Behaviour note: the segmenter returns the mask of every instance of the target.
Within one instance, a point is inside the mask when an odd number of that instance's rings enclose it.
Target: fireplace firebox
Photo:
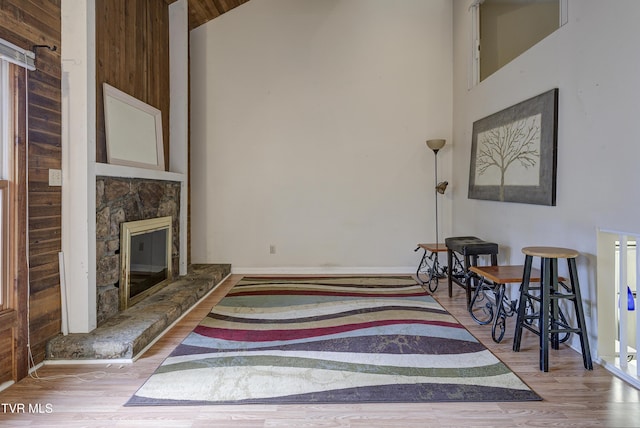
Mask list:
[[[172,278],[172,259],[171,255],[172,243],[172,216],[149,219],[121,223],[120,251],[121,255],[121,270],[119,286],[120,310],[124,310],[154,293],[170,282]]]

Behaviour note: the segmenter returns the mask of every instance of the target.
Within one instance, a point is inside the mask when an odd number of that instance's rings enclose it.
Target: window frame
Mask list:
[[[468,85],[468,89],[473,88],[481,82],[480,76],[481,72],[480,63],[481,59],[480,42],[480,7],[486,0],[473,0],[468,9],[470,13],[471,21],[470,27],[471,29],[471,49]],[[568,0],[559,0],[559,24],[558,29],[568,22]],[[521,54],[527,51],[525,49]],[[491,76],[489,75],[483,80]]]
[[[15,88],[11,80],[12,69],[11,64],[4,59],[0,59],[0,311],[8,310],[13,308],[12,296],[10,260],[11,249],[10,220],[10,208],[12,197],[11,187],[12,169],[11,160],[13,156],[13,137],[14,132]]]

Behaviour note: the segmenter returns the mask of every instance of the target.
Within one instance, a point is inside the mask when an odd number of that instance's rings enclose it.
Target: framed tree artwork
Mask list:
[[[468,198],[479,199],[556,206],[557,130],[558,89],[556,88],[474,122],[473,127]]]

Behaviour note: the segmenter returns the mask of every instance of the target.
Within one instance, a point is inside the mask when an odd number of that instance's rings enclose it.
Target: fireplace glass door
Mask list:
[[[120,309],[124,310],[156,291],[168,283],[171,278],[171,250],[172,246],[171,227],[171,216],[153,219],[122,223],[121,228],[121,270],[120,293]]]

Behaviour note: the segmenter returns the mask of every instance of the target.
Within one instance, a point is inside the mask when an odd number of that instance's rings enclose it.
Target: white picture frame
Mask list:
[[[159,170],[165,171],[162,125],[162,115],[160,110],[104,82],[103,87],[107,163],[113,164]]]

